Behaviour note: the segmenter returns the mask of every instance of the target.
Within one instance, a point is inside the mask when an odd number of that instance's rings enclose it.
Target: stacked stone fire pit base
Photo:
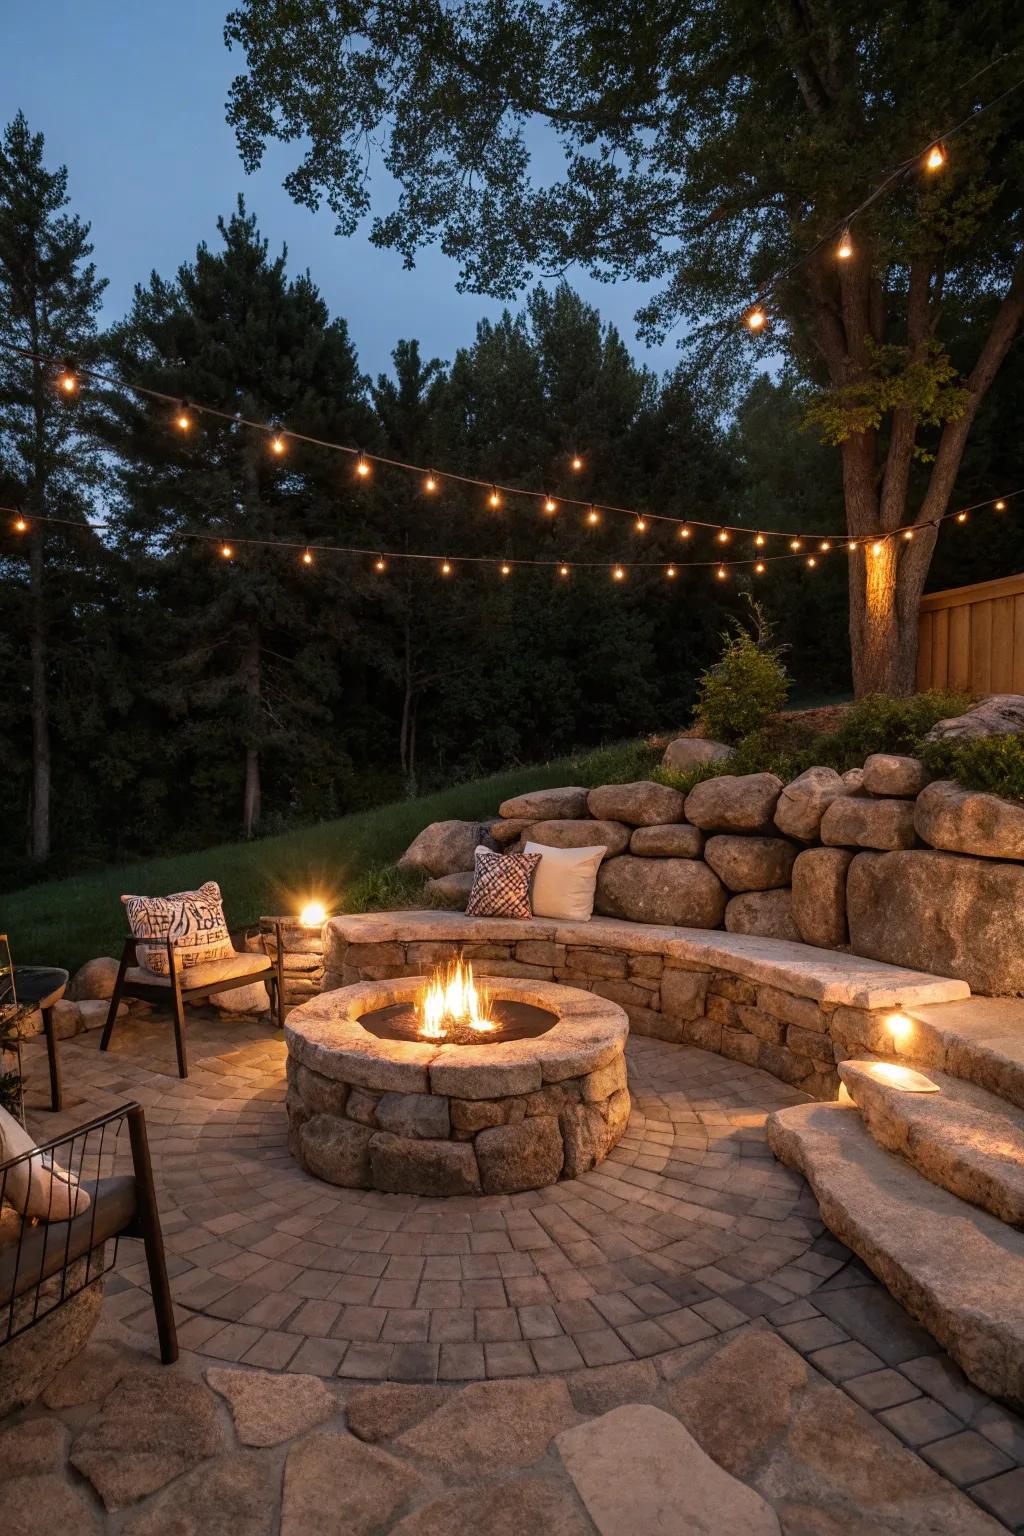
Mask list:
[[[326,993],[293,1011],[286,1022],[290,1148],[307,1172],[337,1185],[427,1196],[515,1193],[575,1177],[600,1163],[625,1131],[630,1109],[624,1055],[629,1021],[619,1005],[576,989],[538,981],[495,977],[494,996],[550,1011],[553,1026],[540,1036],[491,1044],[457,1045],[381,1038],[359,1020],[393,1004],[411,1002],[425,978],[365,983]]]

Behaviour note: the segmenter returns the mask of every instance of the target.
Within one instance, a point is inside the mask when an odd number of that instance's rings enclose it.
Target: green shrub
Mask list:
[[[938,720],[962,713],[970,702],[968,695],[953,692],[929,691],[902,698],[878,694],[865,696],[850,707],[836,733],[819,739],[816,747],[830,755],[819,758],[822,763],[844,769],[861,766],[869,755],[879,752],[913,754],[920,750],[924,736]]]
[[[699,682],[695,718],[711,738],[733,744],[760,728],[784,705],[789,689],[789,679],[781,659],[783,649],[775,644],[770,624],[761,606],[751,599],[752,629],[734,618],[730,629],[723,634],[723,649],[719,660],[703,674]]]
[[[1024,802],[1024,733],[1013,735],[992,736],[960,741],[943,741],[927,744],[920,753],[930,772],[936,777],[953,779],[966,788],[988,792],[1010,799]]]

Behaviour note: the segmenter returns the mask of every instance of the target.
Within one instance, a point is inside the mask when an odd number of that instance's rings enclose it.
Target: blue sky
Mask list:
[[[426,353],[447,359],[472,338],[478,318],[499,313],[502,305],[456,291],[456,265],[437,251],[427,251],[414,272],[404,272],[399,255],[371,247],[365,228],[349,240],[335,237],[330,211],[310,212],[293,204],[280,184],[294,157],[294,147],[274,146],[258,174],[245,176],[223,110],[230,80],[242,67],[241,57],[224,48],[221,27],[231,0],[134,0],[50,0],[5,8],[0,66],[0,115],[5,123],[22,107],[33,129],[46,134],[48,162],[68,165],[73,209],[91,223],[98,270],[109,279],[105,319],[120,318],[130,302],[133,285],[155,270],[169,277],[202,238],[215,245],[217,215],[229,212],[241,190],[275,252],[286,242],[292,271],[309,269],[333,311],[347,317],[364,371],[375,373],[387,366],[391,349],[400,337],[418,337]],[[603,285],[570,273],[574,285],[617,325],[636,356],[660,371],[675,364],[674,343],[650,350],[637,341],[633,315],[645,293],[637,284]]]

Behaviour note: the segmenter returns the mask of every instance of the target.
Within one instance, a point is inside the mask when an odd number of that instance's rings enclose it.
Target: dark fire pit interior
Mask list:
[[[495,999],[489,1007],[489,1018],[495,1027],[483,1031],[465,1023],[449,1024],[442,1044],[482,1045],[536,1038],[548,1032],[558,1020],[556,1013],[532,1004],[506,999]],[[370,1034],[385,1040],[424,1042],[421,1019],[415,1007],[407,1003],[397,1003],[359,1016],[359,1022]]]

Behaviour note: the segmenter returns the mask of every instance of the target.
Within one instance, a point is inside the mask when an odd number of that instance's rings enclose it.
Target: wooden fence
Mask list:
[[[964,690],[975,696],[1000,692],[1024,692],[1024,573],[924,596],[920,607],[917,688]]]

